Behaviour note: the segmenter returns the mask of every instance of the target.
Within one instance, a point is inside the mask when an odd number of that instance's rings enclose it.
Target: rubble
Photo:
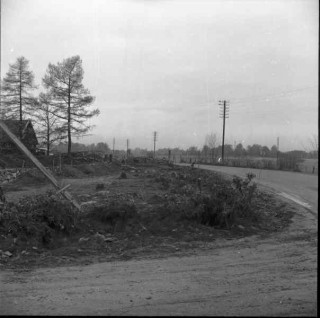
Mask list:
[[[11,252],[7,251],[2,254],[2,255],[6,257],[11,257],[13,254]]]
[[[17,179],[18,177],[21,173],[21,171],[17,169],[4,169],[0,170],[0,184],[3,184],[11,182]]]
[[[91,239],[89,238],[82,237],[79,239],[79,243],[80,243],[86,242]]]

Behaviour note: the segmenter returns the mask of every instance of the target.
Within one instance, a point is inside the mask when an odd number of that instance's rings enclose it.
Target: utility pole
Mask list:
[[[224,160],[224,148],[225,130],[225,119],[228,118],[229,106],[227,101],[225,100],[221,101],[220,99],[219,101],[220,110],[219,117],[222,118],[223,118],[223,128],[222,145],[222,163]]]
[[[2,89],[1,84],[2,75],[1,72],[1,62],[0,64],[0,119],[4,119],[2,106],[1,99],[2,92],[1,89]],[[2,8],[2,4],[1,0],[0,1],[0,29],[1,29]],[[2,50],[1,43],[1,34],[0,37],[0,62],[1,60],[1,54]]]
[[[157,133],[155,130],[153,134],[154,148],[154,160],[155,158],[155,152],[157,137]]]
[[[277,165],[279,169],[279,137],[277,137]]]
[[[113,155],[114,157],[115,145],[115,136],[113,139],[113,150],[112,153],[113,151]]]
[[[127,160],[129,156],[129,139],[127,139]]]

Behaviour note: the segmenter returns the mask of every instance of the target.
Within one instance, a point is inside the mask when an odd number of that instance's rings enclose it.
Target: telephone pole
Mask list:
[[[2,93],[1,88],[2,90],[1,83],[2,76],[1,71],[1,62],[0,64],[0,120],[3,119],[4,121],[4,116],[2,107],[1,98]],[[2,4],[1,0],[0,1],[0,28],[1,30],[2,12]],[[0,37],[0,62],[1,60],[1,54],[2,50],[1,43],[1,34]]]
[[[279,164],[279,137],[277,137],[277,163],[278,169],[280,165]]]
[[[155,158],[155,153],[156,145],[157,137],[157,133],[155,130],[153,134],[154,148],[154,160]]]
[[[229,114],[229,106],[228,104],[229,102],[225,100],[219,100],[220,111],[219,116],[221,118],[223,118],[223,128],[222,145],[222,163],[224,160],[224,148],[225,130],[225,119],[228,118]]]
[[[127,139],[127,158],[128,160],[129,152],[129,139]]]
[[[113,139],[113,155],[114,157],[115,145],[115,136]]]

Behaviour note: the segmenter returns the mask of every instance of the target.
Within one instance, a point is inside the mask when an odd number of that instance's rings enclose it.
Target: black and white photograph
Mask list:
[[[0,0],[0,315],[51,316],[237,316],[317,317],[319,94],[319,0]]]

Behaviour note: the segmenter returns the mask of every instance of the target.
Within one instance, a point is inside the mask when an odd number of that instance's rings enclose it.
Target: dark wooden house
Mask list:
[[[21,122],[18,120],[5,120],[3,121],[13,134],[17,136],[21,141],[31,152],[35,152],[38,141],[31,120],[24,120]],[[13,151],[17,150],[17,148],[4,131],[0,127],[0,151]]]

